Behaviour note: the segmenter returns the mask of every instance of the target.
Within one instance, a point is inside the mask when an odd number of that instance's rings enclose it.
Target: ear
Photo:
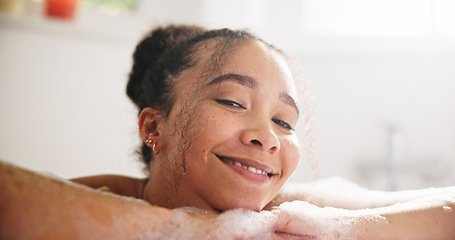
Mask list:
[[[161,117],[158,111],[149,107],[144,109],[143,109],[139,117],[139,121],[138,123],[140,135],[142,139],[148,145],[152,145],[154,141],[155,143],[157,139],[156,139],[159,135],[158,129],[158,125],[162,118]],[[148,143],[146,141],[148,140],[152,140],[153,142]]]

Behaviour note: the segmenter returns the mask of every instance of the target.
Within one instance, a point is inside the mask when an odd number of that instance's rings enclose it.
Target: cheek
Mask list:
[[[199,151],[208,151],[215,145],[220,144],[226,141],[232,141],[233,136],[237,130],[238,123],[237,123],[231,118],[229,118],[229,114],[214,111],[209,107],[199,114],[198,115],[197,119],[194,119],[189,128],[188,136],[192,138],[190,141],[197,144]]]
[[[208,119],[203,122],[200,122],[199,125],[201,135],[205,135],[210,138],[212,135],[215,139],[217,137],[213,135],[230,135],[234,129],[236,129],[240,122],[236,122],[232,117],[232,116],[224,111],[219,111],[218,109],[208,108],[203,114],[202,113],[200,119]]]
[[[300,160],[300,147],[299,142],[297,136],[293,135],[293,136],[286,137],[284,141],[282,142],[283,144],[284,149],[282,158],[283,160],[283,167],[286,172],[284,174],[287,176],[289,176],[294,172],[298,165]]]

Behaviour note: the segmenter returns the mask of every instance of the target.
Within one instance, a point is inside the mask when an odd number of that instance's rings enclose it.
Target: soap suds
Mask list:
[[[444,211],[451,213],[452,212],[452,208],[448,206],[445,206],[443,207]]]
[[[358,233],[354,225],[369,222],[387,221],[384,217],[373,213],[372,211],[367,209],[354,211],[350,210],[328,207],[319,207],[303,201],[294,201],[292,202],[286,202],[280,205],[279,209],[286,212],[292,216],[293,221],[301,226],[305,226],[308,230],[307,234],[319,236],[329,239],[356,239],[359,233]]]
[[[271,235],[274,223],[277,221],[276,216],[269,211],[257,212],[240,209],[232,210],[222,213],[214,219],[212,224],[205,230],[198,226],[188,214],[197,213],[199,214],[204,213],[193,208],[180,208],[172,210],[175,215],[171,224],[167,226],[166,230],[162,233],[153,233],[147,237],[151,239],[231,239],[266,240],[271,239]]]
[[[282,217],[289,220],[289,225],[284,225],[284,229],[276,229],[276,233],[286,235],[300,237],[320,239],[356,239],[361,234],[355,225],[375,222],[388,221],[383,217],[376,214],[371,210],[367,209],[361,210],[350,210],[328,207],[321,207],[302,201],[284,202],[277,208],[271,211],[264,211],[258,212],[240,209],[232,210],[227,211],[218,215],[213,215],[209,212],[192,208],[182,208],[171,210],[174,215],[166,227],[165,231],[155,232],[150,234],[147,239],[235,239],[268,240],[272,238],[275,224],[280,221]],[[207,217],[213,217],[212,222],[193,217],[198,214],[203,219],[207,213]]]

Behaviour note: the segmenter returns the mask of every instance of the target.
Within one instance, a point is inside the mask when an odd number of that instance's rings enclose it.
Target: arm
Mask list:
[[[155,233],[163,233],[164,228],[171,224],[172,212],[167,209],[151,206],[143,201],[99,192],[68,182],[44,176],[0,162],[0,223],[0,239],[66,239],[70,236],[76,236],[80,239],[124,239],[135,238],[140,239]]]
[[[355,209],[374,208],[393,205],[392,204],[405,202],[433,196],[447,196],[451,197],[455,196],[455,187],[433,188],[422,189],[391,192],[384,191],[370,190],[363,188],[358,185],[341,178],[334,177],[317,181],[305,183],[287,183],[278,196],[269,204],[269,208],[280,204],[286,202],[297,200],[307,201],[319,206],[326,206],[349,209]]]
[[[353,239],[386,240],[395,239],[399,240],[440,239],[455,239],[455,199],[433,198],[427,198],[375,209],[359,210],[351,210],[331,208],[329,207],[321,208],[308,203],[299,201],[284,204],[272,211],[280,215],[276,228],[281,229],[286,232],[297,234],[308,234],[314,236],[318,239]]]
[[[99,189],[117,194],[123,196],[127,196],[142,199],[143,194],[143,190],[145,186],[147,179],[141,179],[124,176],[116,175],[100,175],[98,176],[81,177],[79,178],[71,179],[72,182],[81,184],[95,189]]]
[[[271,230],[276,217],[268,211],[259,213],[240,210],[229,211],[221,214],[206,214],[179,209],[172,210],[151,205],[144,201],[132,198],[99,191],[71,182],[42,175],[7,164],[0,162],[0,239],[145,239],[241,239],[254,236],[264,240],[262,236],[269,237],[277,237]]]
[[[417,200],[376,209],[372,212],[382,216],[388,221],[384,224],[375,223],[368,225],[360,225],[355,226],[359,235],[367,239],[411,239],[415,240],[420,239],[455,239],[455,206],[454,202],[455,198],[448,199],[438,198],[429,198],[427,199]],[[375,231],[371,231],[374,227]]]

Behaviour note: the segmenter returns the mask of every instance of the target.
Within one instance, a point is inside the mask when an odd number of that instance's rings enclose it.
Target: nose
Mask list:
[[[269,152],[273,154],[279,151],[281,146],[278,137],[273,130],[271,124],[262,123],[264,124],[255,124],[251,127],[243,130],[240,137],[241,142],[246,145],[260,149],[261,151],[265,151]]]

